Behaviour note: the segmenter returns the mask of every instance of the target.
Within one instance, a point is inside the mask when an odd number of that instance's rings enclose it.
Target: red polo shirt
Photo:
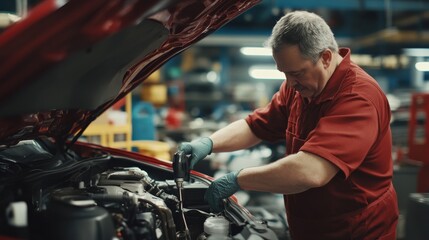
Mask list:
[[[256,110],[245,119],[254,134],[260,138],[269,141],[286,140],[287,155],[303,151],[315,154],[337,166],[340,170],[330,182],[322,187],[314,188],[298,194],[285,195],[285,203],[291,235],[295,239],[394,239],[398,214],[396,194],[392,186],[392,173],[390,115],[390,109],[387,99],[375,80],[350,60],[350,49],[340,49],[340,53],[344,58],[331,77],[321,94],[309,103],[302,98],[299,93],[283,84],[266,107]]]

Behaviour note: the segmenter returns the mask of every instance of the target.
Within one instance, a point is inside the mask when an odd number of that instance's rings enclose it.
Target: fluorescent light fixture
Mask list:
[[[419,71],[429,71],[429,62],[418,62],[415,64],[415,68]]]
[[[429,56],[429,48],[407,48],[403,49],[404,54],[408,56],[417,57],[425,57]]]
[[[401,105],[401,100],[399,98],[392,94],[386,94],[387,99],[391,109],[393,111],[397,110]]]
[[[271,67],[261,66],[253,66],[249,68],[249,74],[252,78],[259,79],[283,80],[287,79],[286,78],[285,74],[281,72],[276,69]]]
[[[242,47],[241,49],[240,47],[240,51],[243,55],[252,56],[272,56],[272,51],[270,48],[256,47]]]
[[[218,79],[218,76],[216,72],[214,71],[209,71],[206,76],[206,77],[209,82],[216,83]]]

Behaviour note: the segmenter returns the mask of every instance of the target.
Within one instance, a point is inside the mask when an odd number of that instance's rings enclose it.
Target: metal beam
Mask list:
[[[374,46],[378,44],[387,44],[385,43],[395,44],[414,43],[425,44],[429,43],[429,32],[423,31],[419,32],[415,31],[402,31],[395,29],[385,29],[378,32],[358,39],[352,42],[352,48],[364,48]]]
[[[268,1],[266,0],[261,3],[264,4],[271,5],[274,7],[286,8],[301,9],[317,9],[322,8],[340,10],[375,10],[382,11],[386,9],[387,7],[385,0],[318,0],[276,0]],[[429,8],[429,1],[413,0],[390,0],[389,6],[392,11],[397,11],[416,10],[421,11]]]
[[[262,47],[267,39],[268,39],[269,35],[261,35],[243,34],[239,34],[235,35],[231,34],[226,35],[215,33],[199,41],[196,45],[201,46],[219,46],[242,47]],[[352,43],[352,39],[343,37],[336,39],[340,46],[348,46]]]
[[[429,11],[423,11],[425,12],[421,13],[407,17],[399,19],[395,21],[395,26],[400,27],[405,27],[417,24],[427,19],[429,19]]]

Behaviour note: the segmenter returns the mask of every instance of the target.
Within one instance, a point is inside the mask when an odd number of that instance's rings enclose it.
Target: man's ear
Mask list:
[[[327,49],[322,52],[321,57],[322,63],[325,69],[329,67],[332,61],[333,56],[333,52],[329,49]]]

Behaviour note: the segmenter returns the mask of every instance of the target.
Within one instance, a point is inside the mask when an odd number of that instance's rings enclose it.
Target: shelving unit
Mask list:
[[[125,110],[127,114],[126,121],[125,125],[117,125],[106,123],[99,123],[95,122],[88,126],[88,127],[82,135],[86,137],[99,137],[101,145],[110,147],[115,148],[119,148],[129,150],[131,150],[132,146],[132,134],[131,111],[132,107],[131,98],[131,94],[127,94],[125,98]]]
[[[171,160],[170,153],[170,147],[167,143],[158,141],[144,140],[132,140],[132,98],[130,93],[125,98],[125,110],[127,115],[126,124],[122,125],[117,125],[101,122],[102,123],[95,122],[90,125],[85,131],[82,136],[89,138],[95,137],[99,139],[99,144],[105,146],[114,148],[125,149],[130,151],[134,149],[147,155],[168,161]]]

